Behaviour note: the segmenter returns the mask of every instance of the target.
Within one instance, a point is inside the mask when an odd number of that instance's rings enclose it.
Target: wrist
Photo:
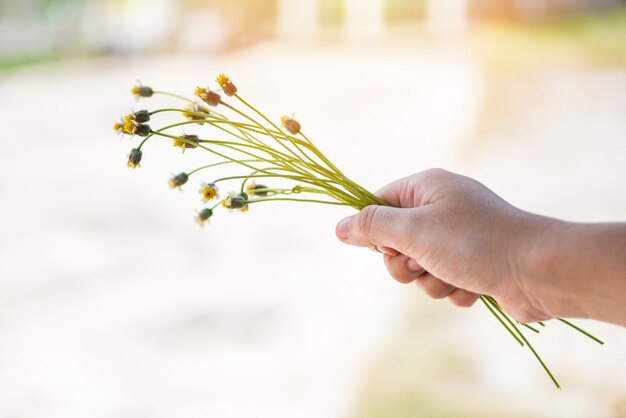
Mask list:
[[[581,261],[585,256],[579,247],[580,237],[580,224],[567,222],[532,214],[526,214],[525,239],[520,240],[521,247],[519,251],[521,255],[519,265],[518,283],[523,292],[531,312],[538,312],[539,316],[552,317],[577,317],[586,318],[590,316],[587,298],[591,297],[589,283],[586,279]]]

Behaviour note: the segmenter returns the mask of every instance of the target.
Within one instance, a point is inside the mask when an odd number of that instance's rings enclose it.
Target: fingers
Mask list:
[[[429,273],[425,273],[416,279],[416,284],[424,290],[427,295],[434,299],[442,299],[447,297],[457,288],[449,284],[442,281]]]
[[[336,228],[336,235],[343,243],[364,247],[375,248],[390,255],[394,252],[383,251],[387,249],[392,249],[406,254],[412,245],[411,241],[415,239],[415,232],[419,227],[419,220],[415,213],[416,209],[404,209],[373,205],[365,208],[359,213],[353,216],[346,218],[339,222]]]
[[[480,295],[466,290],[457,288],[437,278],[431,274],[426,272],[415,260],[403,254],[391,255],[387,254],[383,254],[385,265],[391,276],[400,283],[406,284],[415,281],[418,286],[424,290],[427,295],[435,299],[439,299],[448,298],[455,306],[462,307],[470,307],[479,299]]]
[[[413,259],[403,254],[392,256],[384,253],[384,259],[385,265],[391,276],[400,283],[409,283],[415,280],[426,271]]]
[[[456,306],[461,307],[471,307],[480,297],[480,295],[472,292],[467,291],[463,289],[459,289],[457,288],[448,296],[449,300]]]

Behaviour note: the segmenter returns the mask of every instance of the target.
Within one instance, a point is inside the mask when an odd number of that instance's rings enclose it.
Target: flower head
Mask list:
[[[230,96],[234,96],[237,92],[237,88],[232,82],[228,76],[222,73],[216,78],[216,80],[218,84],[223,90],[226,95],[230,97]]]
[[[142,158],[142,151],[136,148],[131,150],[128,156],[128,160],[127,165],[131,168],[135,168],[140,167],[140,162]]]
[[[267,186],[261,184],[257,184],[253,181],[246,186],[246,191],[248,195],[253,196],[267,196],[268,192],[263,190],[268,190]]]
[[[180,147],[183,153],[187,148],[197,148],[199,143],[199,139],[197,135],[190,135],[184,134],[174,139],[173,143],[174,147]]]
[[[205,224],[213,214],[213,210],[210,208],[205,208],[198,212],[196,217],[196,221],[200,226],[204,226]]]
[[[245,193],[236,194],[235,192],[231,192],[228,197],[222,200],[221,203],[224,208],[231,210],[238,210],[242,212],[248,212],[248,199]]]
[[[301,129],[301,127],[300,123],[296,121],[293,117],[286,116],[282,116],[281,119],[281,123],[287,130],[287,131],[293,135],[300,133]]]
[[[150,118],[148,111],[144,110],[136,112],[124,116],[119,123],[115,123],[113,127],[119,133],[142,136],[143,137],[148,136],[151,132],[150,125],[141,122],[147,122]]]
[[[194,94],[202,100],[211,106],[217,106],[221,101],[221,96],[217,93],[213,91],[208,88],[197,87]]]
[[[138,100],[143,97],[145,98],[150,97],[155,93],[151,87],[141,85],[141,83],[138,83],[138,84],[132,87],[131,90],[131,94]]]
[[[191,103],[186,107],[184,112],[182,113],[184,117],[190,120],[205,120],[209,113],[210,112],[208,108],[202,105],[195,103]],[[206,114],[206,116],[198,115],[200,114]],[[201,122],[198,124],[202,125],[203,123]]]
[[[174,189],[175,188],[179,188],[187,182],[189,177],[187,173],[182,172],[170,178],[169,183],[170,187]]]
[[[207,202],[215,198],[218,198],[219,196],[218,192],[219,190],[218,186],[214,183],[201,183],[201,187],[199,191],[199,192],[202,196],[202,201]]]

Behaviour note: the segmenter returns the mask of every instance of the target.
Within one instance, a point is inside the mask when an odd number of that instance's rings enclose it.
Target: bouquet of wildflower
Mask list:
[[[130,91],[137,100],[158,95],[170,96],[180,101],[184,106],[134,111],[113,125],[118,134],[142,137],[141,142],[129,152],[127,165],[132,168],[139,168],[143,155],[142,148],[147,141],[153,138],[167,139],[184,152],[188,149],[204,150],[214,157],[215,161],[172,176],[169,180],[169,187],[179,189],[193,177],[197,177],[220,165],[233,164],[245,169],[243,174],[217,178],[199,184],[199,193],[205,206],[197,211],[196,222],[202,226],[212,217],[219,206],[230,211],[247,212],[250,205],[271,201],[289,201],[348,206],[358,210],[370,205],[389,205],[385,201],[351,180],[326,157],[303,132],[301,125],[293,116],[283,116],[277,124],[241,97],[237,88],[228,76],[221,74],[216,79],[219,89],[214,91],[209,87],[196,87],[194,99],[136,84]],[[489,311],[522,347],[527,346],[558,388],[559,384],[523,333],[522,328],[538,334],[540,329],[528,324],[517,322],[508,316],[492,296],[482,295],[481,300]],[[149,124],[158,113],[179,113],[183,117],[180,122],[153,129]],[[203,125],[211,136],[206,138],[196,134],[176,133],[179,128]],[[228,182],[239,182],[238,188],[220,197],[220,186]],[[564,319],[557,319],[602,345],[602,341]],[[286,188],[267,186],[272,179],[289,181],[292,185]],[[231,117],[214,110],[218,108],[230,113]],[[215,138],[214,133],[225,135],[228,139]],[[537,326],[545,327],[540,321]],[[231,99],[225,100],[222,94]]]

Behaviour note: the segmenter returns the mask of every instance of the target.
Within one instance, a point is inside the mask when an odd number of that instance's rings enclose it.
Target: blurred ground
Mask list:
[[[373,190],[396,177],[439,165],[477,177],[513,203],[530,210],[574,220],[621,220],[626,210],[626,144],[626,70],[617,65],[485,78],[486,70],[464,44],[394,44],[375,47],[309,47],[273,42],[241,52],[213,57],[173,56],[63,61],[7,74],[0,78],[0,124],[3,130],[0,158],[0,365],[0,411],[6,417],[238,417],[463,416],[620,417],[624,410],[626,332],[618,327],[586,322],[585,326],[609,343],[601,348],[553,323],[535,342],[566,388],[559,394],[527,352],[521,351],[481,306],[462,311],[430,300],[388,278],[377,255],[340,245],[334,238],[334,223],[349,212],[343,209],[267,204],[242,216],[221,214],[205,229],[196,228],[191,219],[198,203],[193,184],[181,194],[166,189],[167,175],[198,164],[199,154],[172,152],[171,145],[154,142],[146,146],[142,169],[134,172],[123,167],[130,142],[115,137],[109,126],[128,106],[152,108],[171,100],[132,103],[127,91],[137,77],[156,88],[187,94],[222,70],[234,76],[243,95],[275,117],[293,110],[320,148],[357,181]]]

